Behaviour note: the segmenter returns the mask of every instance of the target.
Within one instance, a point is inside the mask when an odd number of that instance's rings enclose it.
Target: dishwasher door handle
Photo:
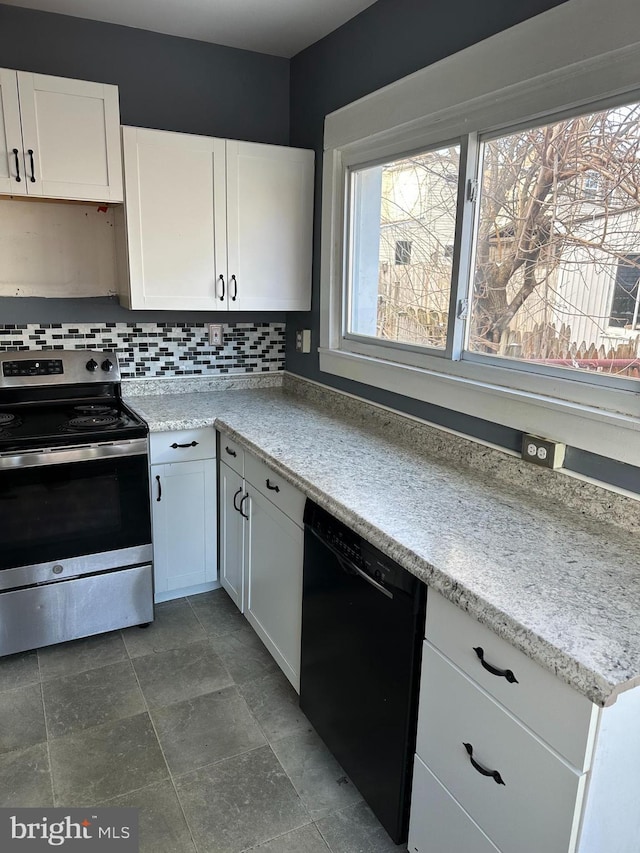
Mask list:
[[[361,569],[354,563],[343,555],[322,537],[312,528],[307,526],[307,530],[327,549],[331,552],[338,561],[343,569],[354,572],[376,589],[390,599],[394,598],[393,594],[381,584]]]

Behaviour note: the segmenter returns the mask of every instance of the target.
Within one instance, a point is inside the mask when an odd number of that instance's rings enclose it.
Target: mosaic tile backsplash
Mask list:
[[[223,326],[223,343],[219,346],[210,346],[208,342],[208,326],[202,323],[92,323],[44,324],[0,324],[0,352],[33,349],[108,349],[117,351],[123,378],[141,378],[258,373],[282,370],[284,366],[285,336],[285,324],[253,323],[236,323]]]

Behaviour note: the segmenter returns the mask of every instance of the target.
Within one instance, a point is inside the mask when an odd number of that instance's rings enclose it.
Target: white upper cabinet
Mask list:
[[[22,140],[16,71],[0,69],[0,193],[10,193],[16,195],[24,195],[27,191],[24,172],[24,165],[22,151]]]
[[[313,152],[276,146],[239,142],[162,131],[123,127],[123,141],[127,230],[130,278],[128,291],[120,295],[122,303],[133,309],[250,310],[306,310],[310,309],[313,178]]]
[[[131,308],[170,309],[186,308],[209,310],[226,306],[226,287],[221,280],[216,284],[217,270],[226,277],[226,231],[217,221],[213,204],[214,188],[224,207],[225,153],[224,141],[212,138],[128,127],[122,129],[125,166],[126,212],[131,295],[125,294],[123,301]]]
[[[116,86],[9,70],[0,70],[0,191],[4,193],[67,199],[122,202],[123,198],[119,122],[118,90]]]
[[[310,305],[313,175],[313,151],[227,140],[227,182],[228,292],[229,308],[233,310],[308,310]]]

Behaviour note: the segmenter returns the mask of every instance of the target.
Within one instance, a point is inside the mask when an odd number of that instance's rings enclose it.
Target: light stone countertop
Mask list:
[[[619,693],[640,684],[640,560],[632,533],[568,508],[553,495],[545,497],[438,457],[429,457],[406,441],[394,440],[379,425],[364,426],[356,419],[300,399],[279,388],[136,396],[126,394],[125,399],[146,419],[152,431],[178,430],[215,425],[271,466],[278,473],[417,576],[598,705],[612,704]]]

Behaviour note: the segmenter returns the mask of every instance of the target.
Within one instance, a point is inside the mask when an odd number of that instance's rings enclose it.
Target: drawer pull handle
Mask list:
[[[233,450],[227,446],[225,446],[225,451],[234,458],[237,457],[237,452]]]
[[[272,485],[271,486],[270,481],[267,477],[266,481],[266,485],[268,490],[271,490],[276,492],[277,494],[280,490],[280,489],[278,485]]]
[[[243,507],[244,501],[248,499],[249,496],[248,493],[241,498],[239,506],[239,511],[243,518],[248,520],[250,515],[246,515],[243,511]]]
[[[181,444],[174,442],[169,446],[173,449],[194,447],[198,445],[198,441],[193,441],[189,443]]]
[[[462,743],[468,753],[471,764],[481,775],[488,777],[493,778],[496,783],[500,785],[504,785],[506,784],[497,770],[490,770],[484,767],[473,758],[473,746],[468,743]]]
[[[233,505],[235,510],[239,512],[240,512],[240,508],[237,506],[236,501],[237,497],[242,493],[243,489],[242,484],[239,489],[236,492],[233,497]]]
[[[512,670],[508,669],[499,669],[486,662],[484,658],[484,651],[482,647],[474,647],[473,649],[480,661],[482,665],[487,671],[496,676],[505,678],[510,683],[519,683]]]
[[[162,492],[161,479],[159,475],[156,475],[156,479],[158,488],[158,495],[156,499],[157,502],[160,502],[162,498]]]

